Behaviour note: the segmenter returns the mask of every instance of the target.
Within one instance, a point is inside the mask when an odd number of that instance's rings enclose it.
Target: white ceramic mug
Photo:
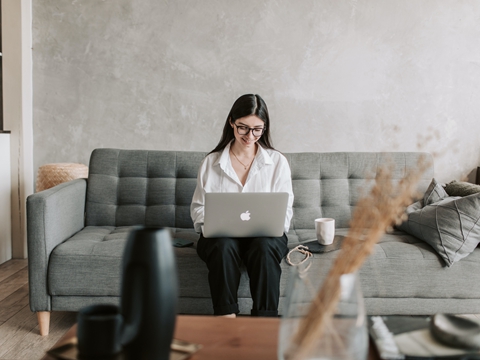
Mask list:
[[[322,245],[328,245],[332,244],[335,236],[335,219],[331,218],[315,218],[315,224],[316,234],[318,242]]]

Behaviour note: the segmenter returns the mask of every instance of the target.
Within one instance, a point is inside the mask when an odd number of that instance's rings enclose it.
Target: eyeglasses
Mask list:
[[[265,127],[261,128],[251,128],[247,126],[234,124],[236,126],[238,134],[241,135],[248,135],[250,131],[251,131],[254,137],[258,137],[262,136],[265,131]]]

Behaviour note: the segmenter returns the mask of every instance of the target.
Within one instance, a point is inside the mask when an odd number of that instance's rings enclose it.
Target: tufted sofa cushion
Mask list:
[[[161,226],[180,228],[194,228],[190,216],[190,205],[196,182],[198,167],[205,154],[200,152],[170,152],[137,150],[97,149],[92,152],[90,162],[86,206],[86,226],[130,226],[134,225]]]
[[[361,196],[365,194],[373,184],[373,180],[381,167],[391,166],[393,179],[398,181],[405,175],[407,171],[416,168],[420,157],[425,156],[420,153],[295,153],[285,154],[291,166],[294,197],[294,214],[291,228],[294,232],[306,229],[314,229],[314,219],[321,217],[335,218],[337,228],[348,228],[355,205]],[[428,171],[422,178],[418,187],[419,191],[423,194],[429,185],[432,173]]]
[[[187,152],[105,149],[95,149],[91,155],[86,204],[86,226],[130,226],[134,225],[161,226],[176,228],[193,228],[189,210],[195,186],[198,168],[206,154],[201,152]],[[401,179],[408,169],[416,167],[421,153],[289,153],[285,154],[291,166],[294,196],[294,213],[289,234],[294,242],[308,240],[302,235],[305,229],[314,229],[314,219],[321,217],[331,217],[336,219],[336,226],[340,228],[348,228],[353,210],[360,196],[369,189],[380,166],[392,165],[393,179]],[[419,191],[425,192],[433,174],[426,174],[419,185]],[[309,239],[313,232],[307,231]]]

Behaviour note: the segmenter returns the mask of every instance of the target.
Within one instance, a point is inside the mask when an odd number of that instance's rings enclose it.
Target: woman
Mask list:
[[[292,212],[293,195],[290,169],[286,158],[272,147],[269,130],[270,124],[267,106],[259,95],[248,94],[242,96],[235,101],[225,123],[222,136],[217,146],[204,159],[199,170],[196,187],[191,206],[191,215],[196,231],[200,233],[204,220],[204,196],[206,192],[289,192],[289,198],[285,222],[285,233],[289,229]],[[208,277],[215,315],[224,315],[234,317],[239,313],[237,295],[240,279],[240,265],[245,264],[250,280],[250,289],[253,301],[252,316],[278,316],[279,286],[281,273],[280,262],[288,252],[286,235],[279,237],[235,238],[205,238],[201,233],[197,246],[197,253],[206,264],[209,270]]]

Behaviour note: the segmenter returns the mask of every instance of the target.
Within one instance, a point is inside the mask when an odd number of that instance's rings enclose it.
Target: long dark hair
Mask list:
[[[264,148],[269,149],[274,149],[270,137],[270,123],[268,109],[266,104],[259,94],[246,94],[238,98],[234,103],[227,117],[223,130],[222,136],[217,146],[208,154],[212,153],[222,151],[234,137],[234,130],[230,123],[235,123],[236,120],[244,117],[254,115],[261,119],[264,122],[265,130],[263,134],[257,142]]]

